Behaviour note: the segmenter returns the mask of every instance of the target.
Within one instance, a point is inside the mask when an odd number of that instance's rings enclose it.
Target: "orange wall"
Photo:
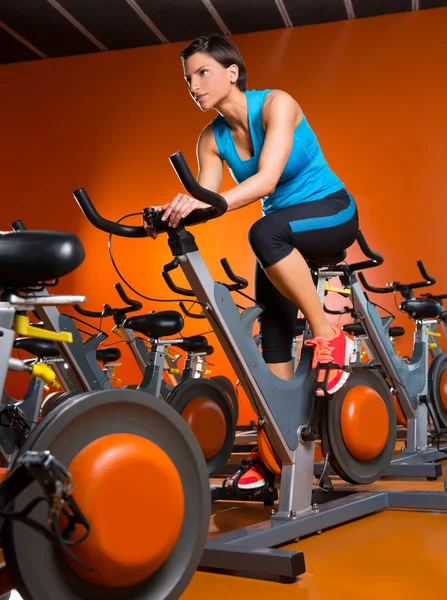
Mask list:
[[[445,66],[447,62],[447,8],[366,19],[234,36],[247,63],[250,88],[281,88],[291,93],[301,104],[320,140],[328,161],[357,199],[362,228],[373,248],[385,254],[386,264],[368,274],[377,286],[396,277],[403,281],[417,277],[415,261],[423,258],[429,271],[438,278],[437,291],[447,291],[443,244],[446,231],[443,211],[447,186],[447,128]],[[178,55],[184,44],[161,46],[4,66],[0,67],[2,130],[0,148],[2,210],[0,217],[0,229],[8,230],[12,220],[21,217],[29,228],[53,228],[75,232],[82,238],[88,256],[78,271],[61,282],[60,290],[86,293],[93,310],[104,302],[117,303],[113,284],[118,280],[108,258],[107,235],[96,230],[85,221],[70,193],[78,187],[85,187],[103,214],[112,220],[146,206],[166,202],[182,189],[168,161],[169,154],[181,149],[194,168],[196,136],[214,114],[202,114],[188,96]],[[247,229],[261,214],[257,203],[193,230],[214,276],[222,277],[219,259],[226,255],[236,272],[251,279],[255,262],[247,241]],[[160,276],[161,266],[171,258],[163,235],[155,241],[115,239],[116,260],[129,281],[142,292],[152,297],[173,298]],[[220,350],[214,355],[215,371],[235,378]],[[138,371],[128,363],[120,371],[125,384],[136,380]],[[201,331],[204,323],[189,321],[185,333]],[[380,302],[392,309],[394,299],[379,297]],[[406,316],[401,314],[396,321],[411,328]],[[147,301],[147,310],[167,307]],[[242,423],[251,415],[247,408],[242,411]],[[408,352],[410,334],[402,348]],[[227,175],[224,187],[232,185]]]

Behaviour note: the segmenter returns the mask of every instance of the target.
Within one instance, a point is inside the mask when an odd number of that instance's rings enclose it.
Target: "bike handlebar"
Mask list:
[[[219,194],[211,191],[201,186],[193,175],[182,153],[183,152],[176,152],[169,157],[171,164],[184,187],[193,197],[209,205],[215,209],[215,217],[218,217],[225,213],[228,207],[226,200]]]
[[[167,285],[173,292],[184,296],[191,297],[195,297],[195,293],[193,291],[176,285],[167,271],[163,270],[161,274],[165,281]]]
[[[346,306],[338,310],[330,309],[324,304],[323,303],[323,308],[326,313],[331,315],[335,315],[352,314],[352,313],[354,309],[350,307]]]
[[[370,260],[362,261],[349,265],[350,272],[362,270],[378,266],[384,262],[384,259],[382,255],[372,250],[367,243],[365,238],[361,230],[358,230],[357,241],[363,253]]]
[[[191,225],[201,223],[221,216],[228,208],[227,202],[222,196],[201,186],[193,175],[182,153],[178,152],[169,157],[171,164],[184,187],[193,197],[209,205],[209,208],[196,210],[180,221],[180,225]],[[72,193],[86,217],[97,229],[123,237],[134,238],[148,237],[148,233],[143,226],[131,226],[118,224],[101,216],[84,188],[80,188]],[[150,217],[150,224],[158,234],[170,230],[167,222],[162,222],[160,213],[154,213],[146,208],[142,213],[146,221]]]
[[[26,230],[26,228],[22,220],[17,220],[12,223],[12,227],[14,231],[22,231]]]
[[[424,279],[424,281],[422,282],[418,282],[410,285],[411,289],[417,288],[434,285],[436,283],[436,279],[428,274],[422,261],[417,261],[417,265],[421,274]]]
[[[143,306],[140,301],[134,300],[129,297],[120,283],[116,283],[114,286],[120,297],[128,306],[123,310],[126,312],[132,312],[143,309]]]
[[[428,293],[426,294],[422,294],[421,296],[426,298],[438,300],[442,300],[447,299],[447,294],[432,294]]]
[[[235,274],[226,258],[222,258],[220,261],[223,268],[227,276],[230,280],[234,282],[234,285],[230,286],[227,286],[230,291],[234,291],[244,289],[248,287],[248,281],[244,278]]]
[[[94,318],[102,318],[110,315],[106,313],[107,309],[107,305],[104,306],[104,311],[99,312],[97,311],[91,311],[82,307],[78,304],[74,304],[73,307],[77,313],[78,313],[83,316]]]
[[[84,308],[79,305],[74,305],[74,309],[80,314],[87,317],[96,318],[103,318],[126,314],[130,312],[134,312],[142,309],[143,305],[140,301],[130,299],[120,283],[118,283],[114,286],[120,297],[127,305],[124,307],[114,308],[107,304],[105,304],[102,311],[91,311]]]
[[[369,284],[362,272],[358,274],[359,279],[366,290],[375,293],[391,293],[396,291],[403,292],[401,291],[412,290],[418,288],[431,286],[436,283],[436,279],[428,274],[422,261],[417,261],[417,265],[420,273],[425,280],[406,284],[396,281],[392,282],[385,287],[376,287]]]
[[[80,188],[72,193],[78,203],[82,211],[92,225],[98,229],[108,233],[112,233],[124,237],[136,238],[147,237],[147,234],[143,226],[130,226],[119,224],[104,218],[99,214],[89,196],[84,188]]]

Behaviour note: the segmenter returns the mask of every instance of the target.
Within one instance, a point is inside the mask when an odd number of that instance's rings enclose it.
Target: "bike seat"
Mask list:
[[[419,298],[401,302],[400,309],[404,311],[413,318],[434,318],[439,316],[443,311],[443,305],[438,301],[433,299],[423,298]]]
[[[23,338],[17,338],[14,342],[14,348],[25,351],[39,358],[51,358],[60,356],[57,346],[54,341],[39,338],[27,337]],[[104,363],[107,362],[113,362],[117,360],[121,357],[121,351],[117,348],[112,347],[108,348],[102,349],[96,351],[96,356],[97,360]]]
[[[443,321],[447,322],[447,311],[443,311],[439,316],[439,320],[440,319]]]
[[[60,355],[57,346],[53,341],[39,338],[27,337],[23,338],[17,338],[14,342],[14,348],[25,351],[39,358],[50,357],[56,357]]]
[[[121,358],[121,352],[119,348],[111,347],[100,349],[96,350],[96,359],[100,362],[104,363],[115,362]]]
[[[346,249],[335,255],[327,257],[323,257],[318,259],[311,259],[307,260],[309,267],[313,269],[319,269],[327,267],[334,267],[345,260],[347,255]]]
[[[357,337],[365,334],[364,329],[362,324],[358,322],[354,323],[350,323],[342,326],[342,330],[347,333],[353,335]]]
[[[197,336],[186,337],[180,342],[175,344],[175,346],[184,350],[188,352],[206,352],[208,345],[206,337],[199,335],[195,335]]]
[[[395,337],[394,338],[403,336],[405,333],[405,329],[402,327],[399,326],[389,327],[389,333],[391,337]]]
[[[349,334],[353,335],[357,337],[363,335],[364,335],[364,331],[363,327],[361,323],[350,323],[343,326],[342,330]],[[390,337],[399,337],[404,336],[405,332],[404,327],[394,326],[389,328],[389,333]],[[385,320],[388,318],[386,316]]]
[[[178,311],[161,311],[154,313],[142,315],[138,315],[127,318],[124,322],[124,327],[143,334],[149,337],[158,337],[174,335],[180,332],[184,325],[184,321],[182,316]]]
[[[19,286],[33,285],[58,278],[69,273],[75,269],[83,262],[85,255],[82,243],[74,234],[55,231],[40,231],[29,230],[25,231],[0,233],[0,283],[4,285]]]

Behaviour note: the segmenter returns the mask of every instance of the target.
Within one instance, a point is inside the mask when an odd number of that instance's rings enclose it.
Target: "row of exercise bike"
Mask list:
[[[369,285],[363,272],[381,264],[384,258],[370,248],[361,232],[357,239],[365,259],[348,265],[345,253],[309,264],[322,304],[335,291],[351,301],[341,312],[351,314],[352,322],[343,328],[354,337],[360,354],[350,366],[349,382],[334,396],[316,397],[311,349],[302,343],[312,335],[305,321],[297,319],[296,368],[292,381],[278,379],[263,361],[253,329],[262,307],[256,305],[243,309],[232,298],[248,284],[223,260],[224,271],[232,283],[214,282],[189,227],[220,217],[228,208],[223,197],[199,186],[180,152],[169,158],[187,192],[210,206],[191,214],[175,229],[169,228],[154,209],[142,209],[142,226],[125,226],[102,217],[83,188],[73,193],[80,208],[95,228],[124,237],[151,239],[166,233],[174,259],[163,268],[163,277],[172,290],[197,304],[223,348],[257,416],[257,445],[269,472],[265,488],[252,493],[210,483],[210,477],[222,472],[235,447],[238,407],[234,387],[224,376],[206,377],[206,360],[212,350],[204,336],[181,337],[185,317],[192,314],[182,302],[183,315],[176,311],[129,315],[143,307],[119,286],[115,286],[125,306],[91,311],[82,306],[85,297],[53,295],[50,285],[79,266],[85,258],[81,241],[73,234],[28,230],[17,220],[11,232],[0,235],[0,389],[3,395],[0,416],[0,449],[3,480],[0,484],[0,520],[5,566],[0,572],[0,595],[15,587],[24,599],[179,598],[198,567],[293,581],[306,570],[303,552],[279,548],[293,540],[391,507],[447,511],[447,492],[374,490],[358,487],[388,476],[436,478],[441,475],[440,461],[446,457],[442,444],[447,422],[447,359],[437,343],[439,330],[447,327],[441,295],[415,297],[414,290],[436,283],[419,261],[420,281],[408,284],[394,282],[381,289]],[[270,520],[207,540],[211,500],[258,500],[272,506]],[[403,332],[392,326],[393,315],[382,317],[366,293],[401,293],[401,308],[415,323],[413,356],[400,357],[392,340]],[[104,345],[103,319],[111,317],[115,333],[129,346],[141,371],[141,384],[114,388],[113,367],[120,358],[119,349]],[[23,399],[15,402],[5,390],[7,371],[27,371],[33,378]],[[180,267],[192,289],[179,288],[170,275]],[[100,319],[99,327],[86,337],[81,318]],[[405,432],[405,449],[396,453],[397,421]],[[56,380],[62,389],[43,398],[43,388]],[[32,353],[35,358],[23,360],[12,356],[14,349]],[[178,347],[186,353],[183,371],[178,368]],[[315,462],[315,443],[320,443],[324,461]],[[76,307],[77,316],[59,312],[66,305]],[[331,473],[352,485],[332,485]],[[337,278],[342,288],[334,288],[330,281]]]

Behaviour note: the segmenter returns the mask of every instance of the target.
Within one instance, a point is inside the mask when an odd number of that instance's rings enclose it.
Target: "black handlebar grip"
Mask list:
[[[384,261],[384,257],[380,254],[372,250],[367,243],[365,238],[361,230],[359,230],[357,238],[360,247],[363,253],[369,258],[374,261],[376,265],[381,265]]]
[[[370,268],[378,266],[384,262],[383,256],[378,253],[373,251],[368,245],[364,236],[361,230],[358,231],[357,240],[360,248],[365,256],[371,260],[362,261],[349,265],[350,270],[351,272]]]
[[[238,284],[238,289],[245,289],[248,285],[248,281],[244,278],[235,274],[226,258],[222,258],[220,261],[223,268],[226,274],[230,280]]]
[[[168,272],[163,271],[162,276],[170,289],[176,293],[182,295],[190,297],[195,297],[195,295],[193,291],[177,286],[173,281]]]
[[[211,206],[215,209],[215,216],[218,217],[225,213],[228,207],[226,200],[221,195],[217,193],[202,187],[193,175],[182,153],[183,152],[176,152],[169,157],[171,164],[184,187],[193,197]]]
[[[26,228],[22,220],[17,220],[12,223],[12,229],[15,231],[25,231],[26,229]]]
[[[128,226],[115,223],[102,217],[97,211],[86,191],[84,188],[80,188],[73,192],[73,195],[84,214],[93,226],[105,232],[110,233],[123,237],[136,238],[147,237],[147,234],[143,226]]]
[[[371,292],[376,293],[389,293],[394,292],[394,288],[392,287],[381,288],[372,286],[367,282],[365,277],[362,273],[358,273],[358,277],[362,284],[365,289]]]
[[[428,274],[422,261],[417,261],[417,265],[420,272],[425,281],[412,284],[410,284],[410,287],[413,288],[429,286],[433,285],[436,283],[436,279]]]
[[[100,318],[104,316],[104,313],[102,312],[91,311],[84,308],[77,304],[76,304],[72,306],[74,307],[74,309],[80,314],[84,316],[95,318]]]
[[[172,165],[181,182],[189,193],[195,198],[209,205],[211,207],[194,211],[179,223],[184,226],[201,223],[220,216],[227,210],[228,206],[224,198],[218,194],[201,186],[195,178],[181,152],[177,152],[169,157]],[[97,229],[123,237],[134,238],[148,237],[149,234],[143,226],[130,226],[119,224],[104,218],[99,214],[84,188],[79,188],[72,193],[86,217]],[[159,233],[169,230],[168,223],[161,221],[161,215],[150,215],[155,225],[155,231]],[[148,216],[143,210],[142,216]]]
[[[353,314],[352,313],[354,309],[350,307],[346,306],[345,305],[342,309],[336,310],[330,309],[324,304],[323,303],[323,307],[324,311],[328,314],[335,315],[349,314]]]
[[[120,297],[128,306],[127,308],[123,309],[123,312],[131,312],[143,309],[143,306],[141,302],[130,298],[129,297],[120,283],[116,283],[114,286]]]

